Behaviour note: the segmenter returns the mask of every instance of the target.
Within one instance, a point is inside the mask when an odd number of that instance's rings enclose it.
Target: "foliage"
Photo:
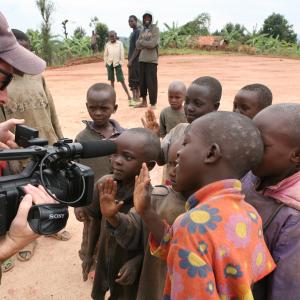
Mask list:
[[[41,25],[41,33],[42,41],[41,56],[45,59],[48,64],[52,63],[53,48],[53,44],[51,41],[52,36],[51,35],[51,23],[50,19],[52,14],[54,11],[54,3],[50,0],[36,0],[36,4],[41,14],[43,21]]]
[[[243,25],[239,24],[227,23],[222,29],[220,33],[220,35],[224,37],[224,39],[230,43],[237,41],[241,42],[242,43],[246,41],[247,39],[247,34],[246,36],[247,30]]]
[[[201,13],[201,14],[197,16],[194,20],[187,23],[185,25],[181,26],[180,34],[183,35],[208,35],[209,33],[210,22],[211,20],[210,15],[207,13]]]
[[[187,43],[190,36],[181,34],[181,27],[179,27],[173,22],[172,26],[167,25],[169,24],[164,23],[165,28],[166,26],[167,31],[162,32],[160,36],[160,44],[162,48],[183,48],[187,47]]]
[[[86,36],[86,31],[82,28],[84,27],[78,26],[74,31],[74,33],[73,34],[76,39],[81,39]]]
[[[283,15],[274,13],[268,17],[264,22],[261,32],[263,34],[265,34],[274,38],[279,38],[279,40],[285,41],[287,42],[296,43],[297,38],[297,34],[295,33],[293,29],[293,25],[288,24],[288,22]]]
[[[95,31],[98,36],[97,41],[99,51],[102,51],[104,48],[108,34],[108,29],[107,25],[103,23],[97,22],[95,27]]]

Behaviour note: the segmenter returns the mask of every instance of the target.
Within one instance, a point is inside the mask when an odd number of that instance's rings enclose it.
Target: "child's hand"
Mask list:
[[[75,209],[74,207],[74,212],[75,216],[78,221],[83,222],[87,220],[88,218],[87,214],[86,213],[84,208],[82,207],[76,207]]]
[[[134,206],[137,212],[141,215],[142,215],[151,208],[151,204],[150,199],[151,201],[150,191],[149,191],[151,179],[149,177],[149,172],[145,162],[143,163],[139,176],[136,176],[135,180],[134,199]]]
[[[140,271],[142,259],[142,255],[139,255],[126,262],[121,268],[118,274],[118,278],[114,281],[117,283],[121,285],[130,285],[134,283],[134,282],[137,278],[138,272]]]
[[[160,136],[160,128],[153,110],[150,107],[145,113],[145,120],[143,117],[141,120],[144,127],[150,130],[155,134],[158,136]]]
[[[88,278],[88,275],[90,271],[91,267],[93,263],[93,258],[91,256],[87,255],[86,254],[82,262],[82,271],[83,279],[85,282]]]
[[[105,182],[98,185],[99,191],[99,199],[101,212],[104,217],[109,218],[110,218],[116,215],[120,209],[123,204],[123,201],[118,202],[115,198],[117,190],[117,184],[112,178],[108,178]]]

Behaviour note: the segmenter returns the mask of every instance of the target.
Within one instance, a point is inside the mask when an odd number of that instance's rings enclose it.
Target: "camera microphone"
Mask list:
[[[117,149],[116,145],[113,141],[109,140],[104,140],[100,141],[95,141],[79,142],[82,146],[82,150],[81,155],[82,158],[91,158],[101,156],[105,156],[110,155],[116,153]]]

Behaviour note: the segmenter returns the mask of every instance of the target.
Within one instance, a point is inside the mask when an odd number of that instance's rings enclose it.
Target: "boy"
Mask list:
[[[150,204],[149,189],[150,180],[147,168],[144,163],[140,174],[136,181],[134,196],[134,206],[151,232],[150,241],[150,248],[153,254],[167,260],[168,270],[165,286],[164,299],[253,299],[251,285],[272,271],[275,265],[266,247],[261,231],[261,221],[255,209],[244,201],[239,179],[258,164],[263,154],[263,146],[259,133],[250,120],[243,116],[228,112],[217,112],[208,114],[193,122],[184,137],[183,147],[177,154],[176,181],[176,191],[189,190],[193,195],[188,198],[186,207],[188,211],[177,218],[171,227],[161,221]]]
[[[132,14],[129,18],[129,25],[131,29],[132,27],[132,32],[130,36],[129,46],[128,57],[128,74],[129,86],[132,91],[133,95],[133,99],[131,100],[129,104],[130,106],[134,106],[139,99],[140,95],[139,94],[139,60],[138,62],[140,50],[139,51],[136,47],[136,42],[138,39],[140,33],[140,29],[137,25],[137,17],[133,15]]]
[[[163,139],[170,130],[180,123],[186,123],[186,118],[184,113],[183,104],[184,100],[186,96],[186,88],[183,82],[177,81],[173,81],[168,88],[168,101],[170,106],[163,109],[160,114],[160,120],[159,124],[160,128],[160,137]]]
[[[142,128],[134,128],[123,132],[116,140],[118,151],[112,158],[113,175],[108,178],[107,176],[101,179],[95,190],[92,206],[88,207],[88,214],[93,218],[91,225],[92,230],[89,236],[89,245],[88,254],[92,254],[96,240],[92,238],[97,235],[100,230],[100,239],[96,271],[92,294],[92,299],[104,299],[105,292],[109,289],[111,299],[135,299],[138,285],[138,277],[143,249],[132,251],[121,248],[107,230],[104,217],[103,219],[100,211],[99,198],[106,197],[109,193],[105,192],[108,188],[113,191],[114,199],[118,200],[118,207],[120,211],[126,214],[133,207],[133,194],[135,177],[144,161],[151,170],[154,166],[160,151],[160,145],[159,138],[146,129]],[[84,264],[83,272],[88,272],[89,266]]]
[[[109,41],[106,43],[104,51],[104,62],[106,66],[108,75],[108,80],[111,81],[111,86],[114,87],[115,77],[114,78],[114,73],[116,73],[116,77],[118,82],[121,82],[123,88],[127,95],[129,101],[131,98],[124,80],[124,76],[122,70],[122,66],[124,63],[124,49],[123,45],[121,41],[117,40],[117,35],[115,31],[110,31],[108,34]]]
[[[257,84],[246,85],[240,90],[239,90],[234,99],[233,106],[233,111],[239,113],[243,114],[251,119],[260,111],[266,107],[271,105],[273,96],[271,91],[266,85],[255,83]]]
[[[112,235],[115,237],[117,242],[125,249],[137,249],[141,247],[141,243],[145,243],[145,251],[137,295],[136,300],[154,300],[162,299],[165,279],[167,270],[167,266],[165,262],[151,255],[148,242],[148,233],[141,219],[138,214],[132,210],[127,214],[123,214],[118,211],[118,204],[116,204],[114,196],[110,195],[111,197],[100,198],[100,205],[102,214],[106,219]],[[184,212],[185,200],[189,195],[185,193],[179,193],[175,191],[176,187],[175,171],[177,155],[177,151],[182,147],[182,140],[176,140],[171,146],[169,150],[169,159],[168,163],[169,176],[173,185],[172,188],[163,185],[154,187],[151,194],[151,203],[154,209],[160,217],[168,222],[168,224],[172,224],[177,217]]]
[[[136,108],[143,107],[147,107],[147,99],[146,101],[147,92],[148,90],[150,103],[152,109],[156,109],[158,87],[157,82],[157,72],[158,58],[159,36],[159,30],[157,26],[153,22],[153,18],[151,13],[147,12],[142,16],[143,22],[143,28],[140,33],[138,39],[136,43],[136,48],[140,50],[139,61],[139,69],[140,95],[142,98],[142,103],[136,106]]]
[[[116,112],[118,106],[116,103],[116,94],[114,89],[110,85],[103,83],[96,83],[89,88],[87,92],[87,98],[86,107],[90,116],[93,121],[82,121],[87,127],[77,135],[75,139],[76,141],[81,142],[92,141],[106,139],[114,139],[121,134],[124,130],[115,120],[111,119],[111,115]],[[95,182],[105,175],[110,174],[112,170],[111,165],[110,158],[107,156],[101,157],[85,159],[79,159],[80,163],[89,166],[94,172],[94,178]],[[90,223],[90,219],[86,214],[84,208],[75,208],[75,213],[77,220],[83,222],[83,232],[81,248],[79,252],[79,257],[83,260],[86,253],[87,242],[88,238],[88,228]]]
[[[299,283],[300,275],[299,271],[300,267],[300,186],[300,140],[299,136],[300,120],[300,105],[295,103],[291,104],[286,103],[273,105],[263,110],[254,118],[254,122],[261,134],[265,147],[264,155],[261,162],[253,171],[254,175],[250,172],[243,180],[243,186],[246,196],[246,200],[256,208],[262,219],[264,226],[264,236],[268,247],[277,265],[277,267],[273,273],[255,287],[255,299],[270,299],[274,300],[289,299],[294,300],[299,299],[300,291]]]

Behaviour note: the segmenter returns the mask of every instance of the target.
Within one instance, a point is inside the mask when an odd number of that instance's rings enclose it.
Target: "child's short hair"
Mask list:
[[[271,90],[266,86],[262,84],[256,83],[254,84],[252,84],[244,86],[241,90],[252,91],[256,92],[258,94],[259,104],[261,109],[271,105],[272,103],[273,96]]]
[[[111,29],[108,33],[108,36],[112,34],[114,34],[116,37],[117,35],[116,31],[112,30]]]
[[[23,41],[21,40],[28,42],[30,42],[29,38],[23,31],[16,29],[12,29],[12,31],[14,35],[18,41]]]
[[[208,76],[204,76],[196,79],[191,83],[194,84],[201,86],[205,86],[209,88],[211,94],[212,102],[215,104],[219,103],[222,95],[222,86],[220,82],[216,78]]]
[[[128,133],[141,137],[143,140],[143,145],[145,157],[145,161],[156,161],[159,157],[161,151],[160,140],[158,136],[151,131],[145,128],[131,128],[127,130],[123,133]]]
[[[133,18],[137,23],[137,17],[134,15],[130,15],[129,18],[129,19]]]
[[[262,140],[259,131],[254,125],[251,119],[243,115],[230,112],[213,112],[205,115],[194,121],[197,122],[203,120],[207,120],[208,127],[201,131],[201,134],[207,142],[212,144],[215,143],[219,145],[223,156],[230,164],[232,168],[236,171],[240,178],[257,165],[258,165],[262,158],[264,149]]]
[[[97,83],[95,84],[94,84],[88,89],[87,94],[87,99],[89,98],[89,94],[92,92],[97,92],[104,91],[109,91],[111,93],[112,99],[115,105],[116,99],[116,93],[114,89],[111,85],[104,83]]]
[[[296,143],[300,146],[300,136],[299,132],[300,124],[300,104],[294,103],[282,103],[278,104],[275,104],[270,106],[264,110],[263,111],[273,112],[278,114],[284,122],[284,128],[287,135],[289,137]]]

